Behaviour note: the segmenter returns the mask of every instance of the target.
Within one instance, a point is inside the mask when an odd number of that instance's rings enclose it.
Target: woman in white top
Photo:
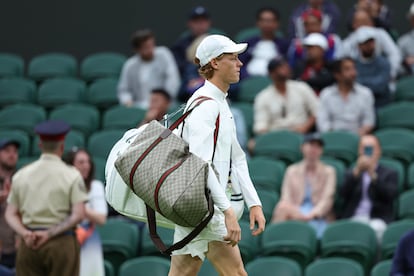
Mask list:
[[[214,216],[205,229],[193,240],[183,248],[173,252],[169,276],[197,275],[205,256],[209,259],[220,275],[246,275],[240,253],[237,244],[241,238],[241,230],[237,220],[241,216],[242,208],[234,209],[230,197],[235,204],[243,198],[250,211],[250,224],[253,235],[258,235],[264,230],[265,220],[259,198],[249,176],[245,155],[236,139],[236,131],[233,117],[226,100],[227,92],[231,83],[239,82],[240,70],[242,64],[237,56],[247,48],[247,44],[236,44],[227,37],[219,35],[209,35],[201,42],[196,51],[196,62],[200,67],[199,72],[206,80],[204,85],[194,93],[187,103],[187,108],[201,96],[205,96],[212,99],[204,102],[193,111],[185,121],[182,131],[183,139],[189,143],[190,151],[205,160],[213,164],[218,174],[218,178],[210,167],[208,186],[211,192],[215,206]],[[179,241],[193,229],[187,227],[175,226],[174,242]],[[214,132],[219,115],[219,127],[217,143],[213,159],[214,143]],[[230,170],[231,187],[228,183]]]
[[[92,159],[88,152],[82,149],[75,148],[64,157],[65,162],[76,167],[83,177],[88,193],[88,202],[86,203],[85,210],[86,219],[78,226],[77,233],[78,240],[81,244],[80,265],[80,276],[104,276],[104,268],[102,247],[99,235],[95,228],[95,225],[103,225],[106,221],[108,211],[105,197],[104,186],[101,181],[94,179],[95,168]]]

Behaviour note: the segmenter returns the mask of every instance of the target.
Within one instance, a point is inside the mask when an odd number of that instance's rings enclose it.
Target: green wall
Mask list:
[[[116,51],[130,55],[129,40],[130,34],[136,29],[144,27],[152,28],[156,33],[159,44],[171,45],[174,41],[185,28],[188,11],[193,7],[199,4],[206,6],[213,15],[214,26],[223,30],[232,36],[240,29],[254,25],[255,10],[263,6],[273,6],[279,9],[282,15],[282,30],[286,30],[288,18],[291,10],[301,2],[301,0],[277,1],[266,1],[262,0],[248,1],[224,0],[197,1],[185,0],[154,0],[150,1],[130,0],[65,0],[30,0],[16,0],[12,1],[2,1],[0,12],[0,51],[5,51],[17,53],[28,59],[37,54],[52,51],[61,51],[71,53],[80,59],[91,53],[99,51]],[[411,2],[407,0],[388,0],[387,3],[392,3],[394,26],[401,32],[406,32],[409,28],[406,18],[406,13]],[[351,5],[355,1],[341,0],[335,1],[341,9],[345,18]],[[345,35],[345,19],[339,32]]]

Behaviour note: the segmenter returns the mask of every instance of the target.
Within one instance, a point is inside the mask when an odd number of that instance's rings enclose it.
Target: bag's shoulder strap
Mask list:
[[[171,125],[170,130],[173,130],[178,127],[181,123],[183,124],[181,133],[181,137],[183,136],[182,135],[185,123],[185,120],[192,111],[202,103],[205,101],[210,100],[215,100],[211,98],[206,96],[201,96],[199,97],[198,97],[188,106],[187,111],[185,111],[183,115],[175,121],[173,125]],[[214,158],[216,150],[217,143],[220,124],[220,112],[217,116],[215,123],[215,130],[213,136],[214,141],[213,142],[213,149],[212,160],[214,160]]]
[[[169,247],[166,246],[159,236],[157,232],[156,217],[156,213],[152,208],[147,205],[146,206],[147,215],[149,232],[150,232],[150,237],[155,245],[160,251],[163,254],[170,256],[173,251],[178,250],[182,248],[190,242],[206,227],[208,223],[211,219],[214,214],[214,204],[212,198],[208,189],[206,189],[206,195],[208,202],[208,214],[189,234],[181,240],[177,242]]]

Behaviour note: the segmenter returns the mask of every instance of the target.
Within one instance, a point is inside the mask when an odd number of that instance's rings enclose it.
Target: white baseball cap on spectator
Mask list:
[[[409,16],[414,16],[414,3],[412,3],[409,10]]]
[[[210,35],[203,39],[197,48],[195,57],[200,60],[200,66],[203,66],[207,64],[213,59],[225,53],[236,53],[240,54],[246,50],[248,45],[247,43],[241,43],[237,44],[233,41],[227,37],[222,35]]]
[[[303,41],[303,45],[308,46],[317,46],[321,47],[324,51],[328,49],[328,42],[325,36],[319,33],[311,33],[305,37]]]
[[[376,32],[374,27],[366,26],[362,26],[358,28],[355,35],[356,35],[356,40],[358,44],[361,44],[367,42],[368,40],[375,39],[376,35]]]

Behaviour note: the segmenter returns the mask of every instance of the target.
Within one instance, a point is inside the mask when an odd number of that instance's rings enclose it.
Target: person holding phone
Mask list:
[[[398,195],[398,176],[397,172],[379,164],[381,156],[381,147],[379,141],[375,135],[365,135],[360,138],[359,151],[359,156],[354,167],[349,170],[346,174],[343,186],[341,190],[341,194],[345,202],[341,218],[349,218],[369,224],[373,228],[377,235],[378,240],[381,240],[383,233],[388,225],[394,218],[394,211],[393,204]]]

